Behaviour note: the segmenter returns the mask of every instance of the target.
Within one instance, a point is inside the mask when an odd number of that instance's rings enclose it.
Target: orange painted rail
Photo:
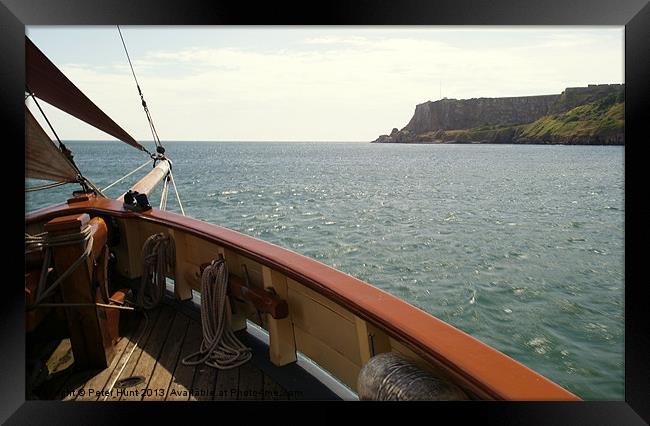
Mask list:
[[[348,309],[355,314],[379,327],[396,340],[405,343],[419,355],[432,364],[441,366],[453,375],[463,378],[482,397],[501,400],[579,400],[579,398],[548,379],[509,357],[450,325],[415,307],[371,285],[317,261],[267,242],[240,233],[229,229],[173,213],[154,209],[144,212],[125,211],[120,203],[114,200],[90,197],[89,199],[68,204],[61,204],[45,208],[26,215],[27,223],[39,222],[57,216],[81,212],[100,214],[123,218],[136,218],[186,232],[234,251],[259,263],[284,274]]]

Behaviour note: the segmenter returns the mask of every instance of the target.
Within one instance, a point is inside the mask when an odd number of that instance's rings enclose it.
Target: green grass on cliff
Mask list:
[[[568,137],[573,136],[587,136],[611,134],[620,131],[624,128],[624,102],[616,102],[617,98],[609,97],[598,101],[579,106],[563,114],[545,116],[523,127],[519,136],[523,138],[540,138],[552,136]]]
[[[622,132],[624,127],[624,103],[614,95],[576,107],[564,113],[544,116],[529,124],[517,125],[506,124],[486,125],[470,129],[456,130],[448,130],[444,132],[443,139],[461,142],[487,142],[498,143],[509,142],[513,140],[536,140],[541,141],[553,138],[572,137],[586,137],[611,135],[617,132]]]
[[[607,144],[620,142],[624,129],[624,92],[620,91],[590,102],[582,104],[566,112],[544,116],[529,124],[488,124],[468,129],[438,130],[422,133],[416,136],[415,142],[450,143],[588,143],[592,140]]]
[[[485,125],[477,128],[457,130],[446,130],[442,136],[443,140],[470,143],[506,143],[511,142],[513,138],[521,131],[524,125],[516,125],[508,124],[502,125]]]

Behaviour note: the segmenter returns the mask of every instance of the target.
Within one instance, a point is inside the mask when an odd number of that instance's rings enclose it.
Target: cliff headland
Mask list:
[[[459,100],[445,98],[434,102],[430,101],[417,105],[413,116],[407,125],[400,130],[394,127],[389,135],[381,135],[372,143],[484,143],[624,145],[624,84],[599,84],[565,89],[561,94],[535,96],[492,98],[478,98]]]

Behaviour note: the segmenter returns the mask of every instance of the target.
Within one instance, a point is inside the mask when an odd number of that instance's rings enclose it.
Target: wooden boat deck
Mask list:
[[[62,339],[46,361],[48,376],[27,399],[84,400],[106,401],[151,400],[284,400],[307,399],[339,399],[336,395],[296,364],[279,367],[274,366],[268,358],[268,347],[245,331],[237,332],[238,337],[247,345],[253,348],[253,359],[240,367],[229,370],[218,370],[204,365],[188,366],[181,363],[181,359],[199,348],[202,339],[200,319],[197,312],[180,308],[169,302],[148,313],[147,320],[139,312],[125,316],[126,335],[116,344],[116,355],[109,367],[103,370],[80,370],[75,367],[69,339]],[[132,387],[108,390],[119,374],[119,379],[135,376],[142,376],[145,381]]]

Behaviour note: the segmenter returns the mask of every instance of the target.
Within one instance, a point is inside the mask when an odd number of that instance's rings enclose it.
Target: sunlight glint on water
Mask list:
[[[167,152],[174,164],[174,176],[188,216],[218,224],[299,252],[366,281],[450,323],[521,362],[586,399],[624,399],[624,273],[623,269],[624,183],[623,147],[472,145],[417,145],[330,143],[166,143]],[[70,143],[78,167],[102,188],[142,163],[142,154],[118,142],[92,143]],[[27,195],[27,211],[66,199],[75,187],[71,185]],[[109,191],[110,197],[118,197],[138,176]],[[170,193],[169,210],[178,210]],[[159,193],[151,201],[157,206]]]

